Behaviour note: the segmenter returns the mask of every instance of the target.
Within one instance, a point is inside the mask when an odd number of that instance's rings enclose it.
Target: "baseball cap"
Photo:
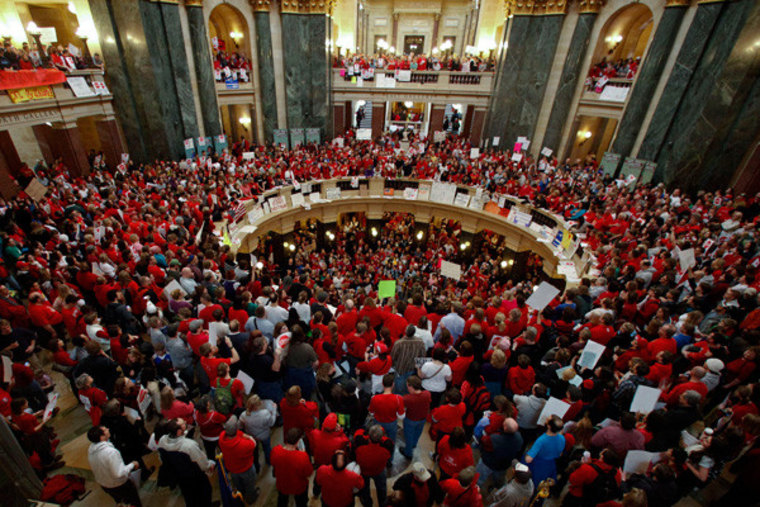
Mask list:
[[[705,361],[704,366],[712,372],[717,373],[721,372],[724,369],[725,365],[723,361],[719,359],[715,358],[710,358]]]
[[[430,473],[423,464],[419,462],[416,462],[412,464],[411,468],[413,476],[419,481],[424,482],[428,480],[431,475]]]
[[[322,429],[326,431],[334,431],[337,427],[338,423],[338,419],[336,413],[329,413],[326,417],[322,425]]]

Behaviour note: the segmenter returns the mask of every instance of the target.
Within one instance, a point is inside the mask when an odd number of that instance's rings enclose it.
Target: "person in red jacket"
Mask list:
[[[455,428],[463,426],[463,418],[466,412],[466,405],[461,401],[462,397],[458,390],[451,388],[446,393],[446,399],[447,403],[434,409],[431,414],[432,423],[430,429],[431,438],[438,442],[444,435],[451,434]]]
[[[591,460],[591,462],[582,464],[569,475],[569,490],[563,502],[563,507],[585,506],[591,502],[595,505],[613,499],[597,497],[595,502],[590,498],[594,489],[597,491],[601,488],[596,487],[598,479],[601,482],[600,474],[614,474],[614,479],[619,487],[622,479],[622,474],[618,468],[619,464],[619,459],[615,452],[610,449],[605,449],[600,453],[600,458]],[[617,498],[617,492],[614,492],[615,496],[612,498]]]
[[[507,375],[508,388],[516,395],[524,395],[530,391],[535,382],[535,372],[533,368],[530,364],[531,361],[529,356],[521,353],[518,357],[518,365],[510,368]]]
[[[704,401],[709,391],[708,388],[701,380],[706,374],[706,370],[702,367],[698,366],[691,369],[690,373],[690,377],[688,381],[679,384],[671,388],[667,393],[663,393],[661,398],[669,406],[674,406],[678,404],[678,401],[681,395],[687,391],[692,390],[698,392]]]
[[[207,457],[210,461],[215,459],[215,452],[220,434],[224,428],[223,426],[226,421],[226,416],[212,409],[212,401],[210,395],[205,395],[200,398],[195,406],[194,419],[199,429]]]
[[[449,435],[445,435],[440,441],[437,448],[438,452],[438,463],[441,469],[441,473],[440,480],[444,480],[452,477],[456,477],[460,471],[470,466],[475,466],[472,449],[468,444],[466,434],[462,427],[458,427]]]
[[[354,494],[364,487],[364,480],[361,475],[346,469],[347,459],[344,451],[340,450],[336,450],[331,459],[331,463],[320,466],[317,470],[315,480],[315,490],[320,489],[324,487],[324,494],[322,497],[322,505],[326,507],[348,507],[354,505]]]
[[[308,500],[308,489],[309,479],[314,470],[307,453],[298,449],[297,446],[303,434],[299,428],[292,427],[286,432],[284,444],[274,447],[271,453],[271,463],[276,481],[276,486],[278,493],[278,507],[287,507],[291,496],[295,497],[296,507],[306,507]]]
[[[256,486],[256,470],[254,464],[254,453],[256,446],[254,437],[247,435],[238,429],[238,418],[233,414],[224,426],[224,431],[220,432],[218,441],[222,456],[223,463],[229,474],[230,480],[236,489],[241,492],[246,503],[250,505],[256,501],[259,492]]]
[[[319,409],[316,403],[311,401],[307,401],[302,398],[302,394],[300,386],[294,385],[289,388],[285,396],[280,403],[280,411],[282,416],[283,426],[283,431],[286,435],[293,428],[299,428],[304,434],[308,435],[315,427],[319,413]]]
[[[108,400],[106,393],[102,390],[93,386],[93,378],[89,375],[85,373],[76,378],[76,384],[79,399],[90,416],[94,427],[99,425],[102,412],[102,408]]]
[[[394,443],[384,435],[383,427],[377,424],[370,427],[368,431],[361,429],[355,434],[353,444],[357,463],[360,467],[364,485],[359,494],[360,501],[364,507],[369,507],[373,505],[370,493],[370,479],[374,481],[379,505],[384,505],[387,494],[387,478],[385,468],[392,456]]]
[[[391,441],[395,442],[397,433],[397,419],[404,417],[405,413],[404,401],[402,396],[392,393],[395,380],[395,374],[390,373],[385,375],[382,380],[383,392],[372,397],[369,407],[369,411],[384,430],[386,435]]]
[[[319,467],[325,465],[329,465],[336,451],[345,451],[349,445],[349,440],[338,423],[337,413],[330,413],[325,418],[322,425],[322,429],[315,429],[308,436],[309,444],[315,467]],[[314,496],[319,496],[316,490]]]
[[[388,347],[384,342],[379,342],[374,346],[377,355],[369,360],[369,352],[365,353],[365,361],[360,362],[356,367],[357,373],[368,373],[372,375],[372,393],[379,393],[383,391],[382,382],[383,376],[389,372],[393,365],[389,352]]]
[[[471,466],[460,471],[457,477],[444,480],[439,484],[445,495],[443,505],[447,507],[483,507],[483,499],[477,484],[479,476],[476,472],[475,467]]]
[[[345,303],[345,311],[336,318],[336,323],[338,327],[338,335],[344,336],[350,333],[354,330],[359,319],[359,315],[355,308],[354,303],[352,299],[347,299]]]

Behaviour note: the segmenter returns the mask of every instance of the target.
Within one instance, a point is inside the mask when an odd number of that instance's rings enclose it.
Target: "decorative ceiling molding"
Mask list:
[[[333,0],[281,0],[280,7],[282,13],[315,14],[330,14],[332,11]]]
[[[548,15],[562,15],[567,13],[567,8],[568,0],[506,0],[506,16],[515,15],[529,16]]]

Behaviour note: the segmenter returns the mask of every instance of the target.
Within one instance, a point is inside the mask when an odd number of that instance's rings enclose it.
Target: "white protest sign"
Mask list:
[[[163,292],[169,300],[172,300],[171,295],[175,290],[179,290],[183,295],[187,295],[187,293],[182,287],[177,280],[173,280],[165,286]]]
[[[686,250],[679,250],[678,254],[681,271],[686,271],[690,268],[696,265],[695,253],[693,248],[690,248]]]
[[[437,143],[445,141],[445,139],[446,135],[444,131],[435,131],[433,137],[433,138],[434,143]]]
[[[538,287],[531,295],[526,302],[527,305],[540,312],[560,293],[560,290],[547,282],[542,282]]]
[[[660,453],[643,451],[644,450],[629,450],[626,455],[623,470],[627,475],[636,474],[645,474],[650,464],[654,464],[660,461]]]
[[[640,413],[647,414],[654,410],[657,403],[661,395],[661,391],[660,389],[639,385],[635,393],[629,410],[633,413]]]
[[[148,390],[141,386],[137,397],[137,401],[140,411],[144,417],[147,417],[147,413],[149,409],[152,402],[152,398]]]
[[[457,193],[455,199],[454,203],[455,205],[463,207],[467,207],[469,202],[470,198],[469,194],[465,193]]]
[[[538,418],[537,423],[539,426],[544,425],[547,419],[554,415],[556,415],[561,418],[563,417],[570,407],[571,405],[557,398],[550,397],[545,404]]]
[[[454,279],[458,281],[461,277],[461,266],[458,264],[443,260],[442,260],[440,269],[441,275],[450,278]]]
[[[606,348],[605,346],[599,343],[590,340],[587,341],[579,360],[578,361],[578,366],[593,369],[603,354]]]
[[[248,394],[250,393],[254,385],[254,379],[244,372],[245,371],[240,370],[236,378],[242,382],[245,388],[245,392]]]
[[[59,397],[58,393],[48,393],[48,403],[44,411],[43,419],[48,419],[51,417],[54,410],[57,404],[58,398]]]
[[[521,153],[513,153],[511,160],[518,163],[522,160],[523,156],[523,154]]]
[[[428,357],[416,357],[415,360],[415,365],[417,368],[421,368],[422,366],[428,362],[432,361],[432,358]]]
[[[297,207],[302,205],[306,202],[302,193],[294,193],[292,194],[291,195],[291,199],[292,207]]]
[[[8,356],[2,356],[3,374],[3,382],[6,383],[10,382],[12,378],[12,362]]]
[[[253,160],[254,158],[254,152],[250,152],[243,152],[242,156],[243,160]]]
[[[340,187],[331,187],[326,189],[326,198],[329,200],[333,200],[340,199],[341,197],[341,191]]]
[[[418,196],[418,189],[409,187],[408,187],[404,189],[404,199],[411,200],[416,200]]]
[[[496,147],[498,146],[500,141],[500,137],[499,136],[495,136],[494,138],[493,136],[492,144],[495,148]]]
[[[528,150],[529,147],[531,142],[528,138],[523,136],[519,136],[516,141],[521,144],[521,149],[524,150]]]
[[[89,87],[84,77],[78,76],[76,77],[71,77],[67,78],[67,82],[72,91],[76,97],[89,97],[97,94]]]
[[[470,158],[473,159],[478,158],[480,153],[480,152],[479,148],[471,148],[470,154]]]
[[[546,157],[551,157],[551,156],[553,152],[554,151],[547,147],[543,147],[540,154]]]
[[[359,140],[367,140],[367,141],[371,140],[372,136],[372,129],[370,128],[361,128],[356,130],[356,139]]]

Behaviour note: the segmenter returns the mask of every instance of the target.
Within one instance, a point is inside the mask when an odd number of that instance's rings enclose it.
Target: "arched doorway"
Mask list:
[[[245,18],[239,10],[227,4],[220,4],[213,9],[210,15],[209,22],[209,31],[210,43],[212,47],[212,53],[215,58],[221,54],[226,55],[230,57],[236,54],[244,57],[250,61],[251,52],[250,48],[249,29]]]
[[[586,79],[583,99],[588,100],[600,100],[612,106],[606,115],[575,115],[569,149],[570,158],[582,160],[592,155],[599,161],[608,148],[614,136],[623,109],[630,91],[641,67],[642,60],[652,35],[654,20],[652,12],[648,6],[641,3],[632,3],[623,7],[609,17],[600,31]]]

